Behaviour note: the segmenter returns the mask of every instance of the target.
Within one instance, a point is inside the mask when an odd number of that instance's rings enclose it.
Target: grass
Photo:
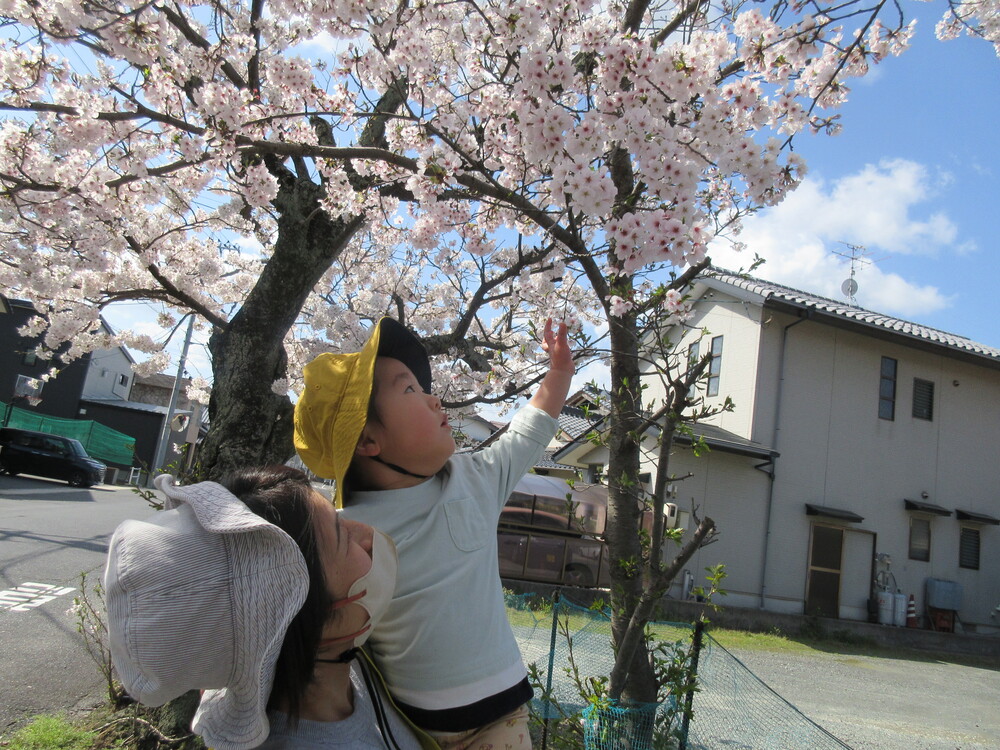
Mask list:
[[[870,639],[845,630],[825,630],[811,625],[807,620],[801,633],[791,636],[775,628],[768,632],[757,632],[710,627],[708,633],[727,650],[748,650],[795,654],[808,654],[823,653],[845,657],[863,656],[900,659],[930,663],[949,663],[1000,671],[1000,658],[928,651],[879,644]],[[549,628],[551,623],[551,608],[547,610],[533,611],[508,610],[509,620],[515,626]],[[656,624],[652,627],[659,639],[670,642],[689,636],[691,629],[688,625]],[[590,616],[582,612],[574,612],[569,615],[570,632],[574,633],[590,622]],[[589,633],[606,632],[610,641],[610,623],[601,623],[590,626]]]
[[[92,746],[96,736],[94,732],[78,727],[63,715],[41,715],[33,719],[30,723],[13,734],[7,742],[8,750],[86,750]]]

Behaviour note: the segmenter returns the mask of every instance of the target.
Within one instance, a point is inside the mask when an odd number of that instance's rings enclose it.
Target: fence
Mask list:
[[[608,612],[581,607],[557,593],[552,601],[533,594],[507,595],[508,613],[514,633],[534,682],[545,690],[537,690],[531,712],[541,725],[542,749],[583,747],[587,750],[704,750],[723,747],[733,750],[842,750],[851,748],[800,712],[771,689],[709,634],[703,633],[703,645],[688,649],[697,674],[697,690],[689,695],[692,717],[689,724],[675,701],[625,708],[594,704],[581,695],[610,674],[614,661]],[[690,643],[696,632],[691,624],[660,622],[650,624],[659,640]],[[571,731],[577,739],[562,736]]]
[[[127,466],[132,465],[135,443],[134,438],[92,420],[77,420],[54,417],[15,407],[0,402],[0,416],[8,415],[4,426],[41,432],[79,440],[90,456],[106,462]]]

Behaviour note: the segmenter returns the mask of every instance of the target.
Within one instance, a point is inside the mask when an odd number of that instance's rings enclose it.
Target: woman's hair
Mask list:
[[[323,631],[331,616],[333,600],[327,586],[314,527],[311,495],[313,491],[307,476],[300,471],[284,465],[271,465],[262,467],[236,470],[222,481],[223,486],[247,505],[250,510],[286,532],[298,545],[304,557],[309,577],[308,593],[302,606],[289,625],[277,660],[273,684],[267,706],[269,710],[280,709],[296,722],[305,693],[313,678],[316,656]]]

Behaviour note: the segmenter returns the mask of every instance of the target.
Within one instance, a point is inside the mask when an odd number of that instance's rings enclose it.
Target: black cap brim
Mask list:
[[[430,393],[432,386],[431,370],[427,353],[419,338],[411,331],[394,319],[385,316],[379,322],[379,343],[377,355],[396,359],[404,363],[412,371],[425,392]]]

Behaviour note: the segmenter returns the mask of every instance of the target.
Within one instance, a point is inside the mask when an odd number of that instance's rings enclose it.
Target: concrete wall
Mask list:
[[[124,400],[128,399],[133,376],[131,361],[120,348],[92,352],[83,388],[82,399],[107,399],[116,398]]]
[[[721,563],[726,564],[727,576],[724,586],[729,593],[726,599],[741,606],[755,606],[759,603],[760,579],[769,480],[766,474],[752,469],[759,459],[713,450],[696,458],[689,446],[675,446],[669,468],[672,475],[688,478],[676,482],[676,495],[673,500],[680,510],[689,512],[687,538],[697,525],[695,516],[712,518],[716,523],[718,540],[697,551],[687,566],[694,576],[696,586],[705,585],[705,568]],[[668,560],[676,553],[676,547],[667,547]],[[642,467],[643,471],[655,472],[655,466],[649,464]],[[682,579],[677,580],[674,593],[679,595]]]
[[[714,291],[694,306],[693,314],[675,349],[683,358],[691,345],[700,339],[700,357],[710,352],[713,337],[723,336],[723,346],[719,393],[714,398],[706,395],[704,381],[699,392],[708,407],[719,407],[728,395],[735,403],[736,407],[732,412],[721,414],[706,420],[740,436],[750,438],[756,405],[755,377],[758,367],[760,324],[760,308],[719,292]],[[653,378],[649,378],[647,397],[658,399],[663,395],[662,385]]]
[[[776,465],[772,541],[769,552],[768,589],[785,600],[803,596],[810,523],[803,510],[807,502],[855,512],[865,521],[841,527],[877,534],[877,551],[891,555],[896,583],[905,594],[913,593],[922,612],[925,581],[929,577],[957,581],[963,586],[961,618],[971,626],[994,627],[993,612],[1000,599],[1000,527],[980,524],[981,558],[979,571],[958,568],[960,524],[954,514],[955,508],[1000,517],[1000,498],[996,496],[994,477],[1000,454],[1000,373],[995,369],[966,364],[944,354],[938,354],[809,321],[789,329],[785,345],[785,376],[780,393],[780,423],[773,432],[773,447],[781,453]],[[869,577],[861,573],[871,564],[864,543],[846,545],[841,592],[842,617],[863,619]],[[878,417],[879,371],[883,355],[898,361],[895,419],[890,421]],[[910,520],[915,515],[931,520],[931,551],[928,563],[908,559]],[[934,382],[934,411],[932,421],[912,417],[913,378]],[[952,511],[950,518],[905,511],[904,499],[925,500]],[[774,340],[790,317],[775,316],[779,322],[764,334]],[[757,424],[774,421],[763,403]],[[768,340],[768,349],[778,351],[777,343]]]
[[[795,615],[806,611],[810,546],[817,525],[844,529],[838,613],[842,619],[868,619],[873,552],[889,554],[897,588],[914,596],[922,613],[927,578],[959,582],[963,592],[960,616],[969,628],[995,633],[1000,625],[994,610],[1000,603],[1000,526],[957,521],[956,508],[1000,518],[1000,497],[995,489],[995,469],[1000,463],[1000,369],[964,362],[943,348],[935,351],[775,311],[716,290],[697,301],[690,331],[679,341],[682,352],[703,328],[711,332],[701,340],[704,353],[713,335],[725,336],[719,397],[705,401],[719,404],[728,394],[735,402],[735,410],[707,421],[777,450],[770,523],[766,523],[770,487],[766,476],[753,468],[757,460],[714,452],[700,460],[678,447],[670,472],[693,477],[678,483],[678,506],[688,509],[693,502],[718,523],[720,541],[699,552],[690,568],[699,571],[716,560],[727,563],[731,603]],[[877,416],[881,357],[897,359],[895,418],[891,422]],[[914,516],[931,520],[930,561],[909,560],[910,523]],[[980,570],[959,568],[959,540],[963,525],[978,530],[980,537]],[[934,383],[933,419],[929,421],[911,416],[915,377]],[[807,503],[853,512],[865,519],[858,524],[805,514]],[[904,509],[904,499],[932,502],[952,512],[947,518]],[[647,395],[654,399],[663,393],[653,382]]]

